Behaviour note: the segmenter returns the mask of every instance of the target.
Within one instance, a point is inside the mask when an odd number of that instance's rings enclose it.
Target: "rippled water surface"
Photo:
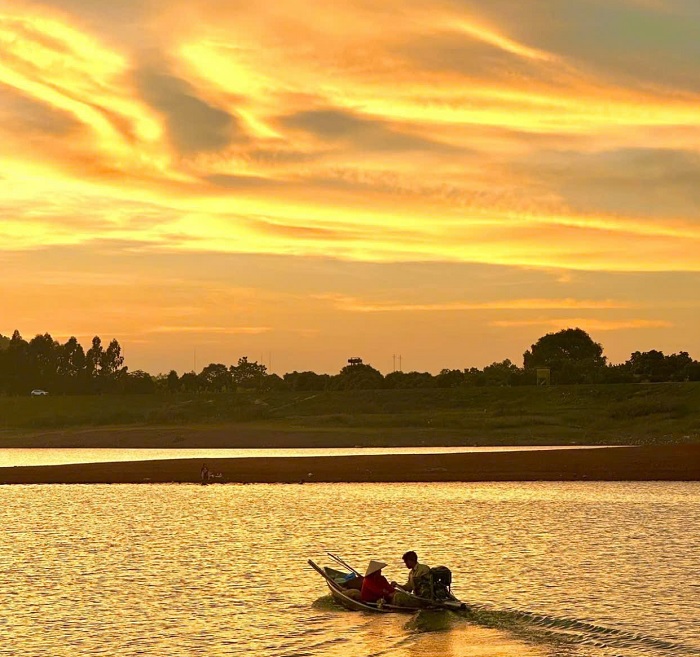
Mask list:
[[[0,656],[150,655],[180,657],[195,655],[460,656],[700,656],[700,485],[693,483],[501,483],[485,484],[146,485],[0,486]],[[339,553],[360,568],[372,557],[389,562],[385,574],[394,580],[405,577],[400,555],[412,547],[430,565],[446,564],[453,570],[455,594],[475,606],[475,613],[463,617],[447,612],[376,616],[338,609],[327,596],[324,583],[306,564],[306,558],[330,564],[324,550]]]

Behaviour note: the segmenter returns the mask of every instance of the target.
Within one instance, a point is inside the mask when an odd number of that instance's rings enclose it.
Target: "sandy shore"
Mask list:
[[[617,447],[605,449],[558,450],[527,452],[464,453],[458,454],[274,458],[255,458],[206,460],[209,470],[222,473],[222,482],[257,483],[345,482],[554,481],[591,480],[611,481],[630,480],[700,481],[700,445]],[[202,461],[198,459],[150,461],[47,466],[11,467],[0,468],[1,484],[199,482]]]

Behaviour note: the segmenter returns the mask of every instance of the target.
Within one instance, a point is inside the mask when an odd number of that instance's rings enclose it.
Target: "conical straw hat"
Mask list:
[[[379,561],[371,560],[368,566],[366,571],[365,576],[367,576],[382,569],[387,566],[387,564]]]

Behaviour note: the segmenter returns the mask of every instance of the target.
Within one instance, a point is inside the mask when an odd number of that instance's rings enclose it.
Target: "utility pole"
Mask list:
[[[393,361],[393,367],[392,371],[395,372],[396,370],[396,354],[394,354],[392,355]]]
[[[402,357],[400,353],[399,356],[399,371],[402,372]]]
[[[196,347],[194,347],[193,356],[193,370],[196,375],[197,367],[197,360]]]

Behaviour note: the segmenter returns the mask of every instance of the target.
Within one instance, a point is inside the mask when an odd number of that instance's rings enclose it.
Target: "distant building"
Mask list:
[[[362,359],[358,357],[353,357],[348,359],[348,363],[351,367],[352,366],[362,365],[363,363]]]

